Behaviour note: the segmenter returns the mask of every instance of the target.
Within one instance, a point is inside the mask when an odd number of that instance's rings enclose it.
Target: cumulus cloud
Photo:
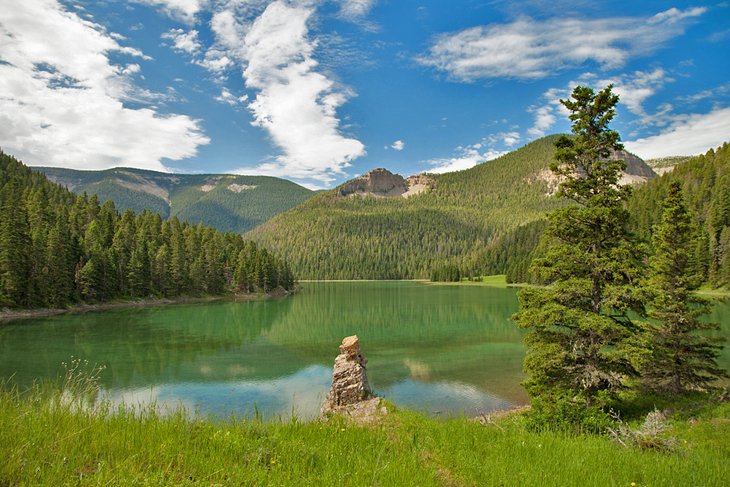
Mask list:
[[[520,136],[519,132],[512,131],[510,132],[504,133],[500,135],[501,140],[504,145],[508,147],[512,147],[517,144],[520,140]]]
[[[480,163],[495,159],[505,154],[508,151],[500,151],[492,149],[484,150],[483,144],[477,143],[464,147],[457,147],[456,151],[456,155],[450,158],[433,159],[426,162],[431,167],[425,170],[430,173],[439,174],[463,170],[473,167]]]
[[[632,152],[645,159],[671,156],[694,155],[706,152],[710,148],[717,147],[730,140],[730,108],[719,108],[705,114],[677,115],[669,127],[656,135],[625,142],[625,147]]]
[[[224,87],[221,92],[219,96],[215,97],[216,101],[227,104],[234,107],[241,105],[248,101],[248,96],[246,95],[238,96],[234,95],[231,91]]]
[[[164,39],[171,40],[173,43],[173,49],[185,52],[191,55],[194,55],[200,51],[202,46],[198,38],[198,30],[191,30],[187,32],[179,28],[177,29],[172,29],[161,36]]]
[[[405,147],[405,143],[401,140],[396,140],[390,147],[395,150],[398,151],[402,151]]]
[[[12,8],[4,8],[0,34],[2,41],[2,60],[0,73],[0,145],[30,164],[99,169],[121,165],[164,170],[163,159],[177,160],[195,155],[198,147],[209,142],[198,122],[185,115],[164,115],[151,108],[130,109],[124,102],[156,96],[134,85],[130,77],[142,69],[135,63],[115,65],[108,56],[145,58],[141,51],[120,45],[104,28],[67,11],[55,0],[40,0],[32,2],[14,2]]]
[[[649,117],[644,106],[645,101],[651,97],[666,84],[673,81],[663,68],[655,68],[654,70],[648,71],[636,71],[632,73],[601,79],[591,80],[583,79],[598,89],[611,84],[615,85],[613,91],[620,96],[620,104],[633,113],[641,117]]]
[[[603,68],[614,68],[623,66],[629,58],[652,53],[661,47],[666,41],[683,33],[688,24],[708,10],[702,6],[683,10],[673,8],[649,17],[619,17],[590,20],[582,19],[556,18],[543,21],[522,17],[510,23],[474,27],[452,34],[438,36],[427,53],[417,59],[421,64],[433,67],[448,74],[450,78],[463,82],[472,82],[479,79],[499,78],[538,79],[547,77],[560,70],[593,61]]]
[[[256,92],[256,97],[247,105],[254,118],[253,124],[267,131],[272,141],[283,153],[256,166],[240,168],[239,172],[255,173],[314,180],[328,184],[345,171],[352,160],[365,154],[365,148],[360,141],[342,134],[337,111],[354,93],[337,85],[318,70],[318,64],[313,56],[317,45],[316,40],[310,39],[308,23],[316,7],[305,3],[296,6],[282,1],[276,1],[269,4],[262,13],[249,24],[242,23],[232,10],[218,11],[210,21],[218,44],[245,67],[243,74],[246,87]]]
[[[208,2],[205,0],[133,0],[134,2],[160,8],[166,14],[172,18],[187,23],[193,23],[196,16]]]
[[[671,105],[664,104],[657,112],[649,114],[645,108],[645,102],[666,84],[673,81],[661,67],[650,71],[639,71],[603,78],[591,73],[585,73],[579,77],[577,81],[570,81],[565,88],[552,88],[543,93],[540,103],[529,107],[528,111],[533,114],[534,120],[533,126],[528,129],[528,134],[532,137],[542,137],[553,127],[559,117],[567,118],[568,113],[560,103],[560,99],[565,99],[569,98],[574,87],[580,85],[592,87],[598,91],[610,84],[614,85],[613,91],[620,96],[620,105],[639,117],[636,122],[643,126],[654,125],[660,126],[666,123],[666,116],[671,109]]]

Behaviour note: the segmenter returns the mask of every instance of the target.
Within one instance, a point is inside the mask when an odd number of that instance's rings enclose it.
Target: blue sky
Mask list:
[[[730,139],[730,2],[507,0],[446,2],[405,0],[152,0],[116,1],[0,0],[0,147],[30,164],[92,169],[125,166],[175,172],[265,174],[288,178],[313,188],[331,187],[378,166],[405,175],[463,169],[493,158],[541,136],[570,129],[559,103],[577,83],[600,88],[611,82],[622,98],[615,124],[628,148],[644,158],[701,153]]]

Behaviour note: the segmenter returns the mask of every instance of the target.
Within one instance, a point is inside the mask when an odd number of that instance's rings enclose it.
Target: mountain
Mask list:
[[[463,273],[472,274],[504,272],[514,262],[524,262],[524,252],[530,252],[542,229],[546,212],[565,203],[552,196],[557,184],[548,168],[555,151],[555,135],[535,141],[515,151],[467,170],[439,175],[426,174],[405,178],[380,168],[333,189],[316,195],[294,208],[277,216],[250,232],[247,236],[273,250],[287,260],[300,278],[333,279],[367,279],[425,278],[437,267],[457,267]],[[627,178],[636,182],[651,179],[655,173],[639,159],[628,154],[619,154],[628,161]]]
[[[175,216],[182,220],[212,226],[223,232],[246,232],[274,216],[295,206],[313,195],[312,191],[287,180],[271,177],[259,176],[170,174],[136,169],[118,168],[101,171],[84,171],[58,168],[40,167],[35,169],[43,173],[51,180],[77,193],[96,194],[101,202],[110,198],[121,211],[129,208],[138,213],[145,209],[159,214],[164,218]]]

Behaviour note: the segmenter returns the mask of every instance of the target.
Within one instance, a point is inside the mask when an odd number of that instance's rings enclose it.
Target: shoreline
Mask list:
[[[174,298],[145,298],[126,301],[115,301],[93,304],[80,304],[64,308],[13,309],[0,309],[0,326],[18,321],[69,314],[80,314],[98,312],[120,309],[141,308],[188,304],[209,303],[221,301],[250,301],[271,299],[284,297],[297,292],[297,289],[291,291],[278,290],[270,293],[260,293],[238,294],[215,296],[189,296]]]

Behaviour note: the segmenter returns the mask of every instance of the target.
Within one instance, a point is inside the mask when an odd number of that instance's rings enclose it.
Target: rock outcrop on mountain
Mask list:
[[[337,188],[337,195],[344,196],[407,197],[420,193],[430,188],[433,184],[433,180],[429,175],[421,174],[404,178],[401,175],[395,174],[383,168],[377,168],[363,175],[349,181]]]
[[[623,160],[626,164],[626,169],[618,183],[622,185],[642,183],[650,180],[658,176],[651,167],[639,157],[626,151],[622,150],[613,152],[609,159],[612,160]],[[552,195],[557,191],[562,179],[554,174],[550,169],[546,168],[537,173],[535,177],[536,179],[544,181],[548,184],[548,195]]]
[[[617,151],[612,154],[611,159],[614,160],[622,159],[626,164],[626,169],[620,181],[621,185],[630,184],[634,184],[648,181],[658,176],[655,172],[647,163],[637,156],[627,151]]]

